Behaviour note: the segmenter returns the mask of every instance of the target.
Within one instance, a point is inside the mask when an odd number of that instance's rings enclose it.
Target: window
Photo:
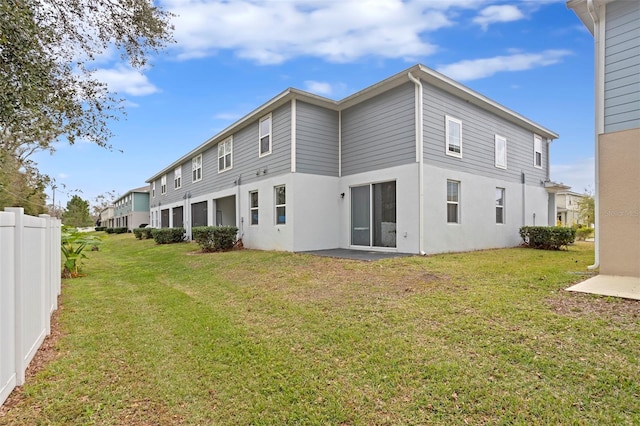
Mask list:
[[[496,224],[504,224],[504,206],[505,188],[496,188],[495,196],[496,204]]]
[[[218,144],[218,171],[219,173],[228,169],[232,168],[232,137],[229,137],[228,139]]]
[[[195,182],[200,181],[202,178],[202,155],[198,155],[198,156],[193,158],[192,161],[192,181]]]
[[[507,169],[507,140],[503,137],[496,134],[495,137],[495,167],[500,168]]]
[[[167,178],[165,174],[161,179],[161,193],[162,195],[166,194],[167,188],[167,183],[166,185]]]
[[[155,180],[151,185],[151,189],[152,197],[155,197],[156,185]]]
[[[538,168],[542,168],[542,139],[539,135],[534,135],[534,166]]]
[[[276,224],[278,225],[286,223],[286,190],[284,185],[275,187],[275,202],[276,220]]]
[[[462,158],[462,122],[459,120],[449,116],[445,116],[446,120],[445,139],[446,137],[446,154],[452,156]]]
[[[259,221],[258,196],[258,191],[253,191],[249,193],[250,199],[250,217],[251,215],[250,224],[253,225],[258,225]]]
[[[181,188],[181,166],[180,166],[174,170],[174,189],[178,189]]]
[[[449,180],[447,182],[447,223],[459,223],[460,216],[459,213],[459,200],[460,182]]]
[[[259,156],[263,156],[271,153],[272,148],[271,139],[272,128],[271,119],[271,113],[267,116],[262,118],[259,123]]]

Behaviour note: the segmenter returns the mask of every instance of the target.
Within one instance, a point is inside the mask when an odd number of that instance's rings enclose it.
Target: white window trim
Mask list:
[[[501,208],[502,210],[502,222],[497,222],[496,220],[496,224],[500,225],[504,225],[506,222],[505,210],[506,200],[505,201],[506,195],[506,189],[501,187],[496,187],[496,190],[500,190],[502,191],[501,195],[502,195],[501,201],[502,199],[502,204],[498,204],[498,199],[495,200],[496,202],[495,206],[497,210],[497,208]]]
[[[252,190],[254,191],[249,191],[249,205],[250,217],[249,222],[250,226],[258,226],[260,222],[259,213],[259,207],[260,203],[259,196],[259,191],[257,190]],[[256,206],[252,206],[252,194],[256,193],[258,197],[257,205]],[[257,223],[253,224],[253,213],[255,210],[258,214],[258,219]]]
[[[273,145],[273,124],[272,115],[270,112],[269,114],[261,118],[258,125],[259,129],[258,148],[259,157],[263,157],[271,154]],[[269,150],[263,153],[261,152],[262,144],[261,142],[262,138],[266,136],[262,134],[262,122],[269,119]]]
[[[218,147],[218,154],[217,158],[218,162],[218,173],[221,173],[225,171],[229,170],[233,168],[233,137],[231,136],[226,139],[218,144],[217,149]],[[220,169],[220,150],[221,146],[223,149],[222,158],[226,157],[227,154],[231,155],[230,164],[229,166],[222,169]],[[227,142],[230,148],[228,153],[227,152]],[[226,165],[226,160],[225,163]]]
[[[451,179],[447,179],[446,198],[446,204],[447,208],[446,213],[446,220],[447,224],[453,225],[457,225],[461,223],[461,182],[456,180]],[[448,201],[448,186],[449,182],[456,183],[457,185],[457,195],[458,201]],[[453,204],[457,205],[457,222],[449,222],[448,217],[448,208],[449,204]]]
[[[192,158],[192,182],[198,182],[202,180],[203,173],[202,168],[203,170],[202,154]],[[198,170],[199,169],[200,170],[200,174],[199,178],[194,178],[194,172]],[[197,167],[198,162],[199,166]]]
[[[463,148],[463,144],[462,121],[456,118],[446,115],[445,116],[445,151],[446,155],[459,158],[462,158]],[[457,123],[460,128],[460,153],[454,152],[449,150],[449,122]]]
[[[543,162],[542,137],[536,134],[534,134],[533,155],[533,163],[534,167],[541,169],[543,168]],[[537,155],[535,155],[539,152],[540,154],[540,165],[537,164]],[[539,146],[539,151],[538,149]]]
[[[178,166],[174,171],[174,190],[180,189],[182,180],[181,177],[182,166]]]
[[[166,180],[167,182],[167,177],[165,174],[161,179],[161,195],[166,195],[167,191],[167,185]]]
[[[287,207],[286,200],[286,185],[282,184],[284,185],[278,185],[274,186],[274,192],[273,190],[274,198],[274,222],[276,226],[282,226],[286,225],[287,221],[286,214]],[[277,204],[277,189],[282,187],[285,188],[285,203],[283,204]],[[285,222],[283,223],[278,223],[278,217],[277,213],[278,207],[284,207],[285,209]]]
[[[495,168],[507,169],[507,140],[505,137],[495,134]],[[504,144],[504,161],[502,164],[501,161],[502,160],[498,155],[499,151],[498,147],[501,140]]]
[[[155,198],[156,194],[156,183],[154,180],[151,185],[152,198]]]

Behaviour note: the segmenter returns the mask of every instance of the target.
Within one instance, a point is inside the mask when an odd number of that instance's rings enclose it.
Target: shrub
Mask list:
[[[134,228],[133,231],[132,231],[137,239],[149,239],[153,238],[152,233],[153,228],[141,227],[143,228]]]
[[[192,235],[195,242],[201,247],[203,251],[208,252],[228,250],[232,249],[235,243],[236,243],[238,228],[234,226],[214,226],[210,227],[196,227],[192,228]]]
[[[151,229],[151,234],[154,240],[158,244],[166,244],[182,242],[185,240],[185,232],[184,228],[161,228],[157,229]]]
[[[113,228],[109,227],[111,228],[106,228],[105,231],[107,234],[111,234],[114,233],[114,228]]]
[[[61,250],[65,258],[62,274],[62,278],[75,278],[79,276],[78,268],[79,270],[80,261],[87,258],[83,252],[87,245],[91,245],[93,247],[97,247],[101,243],[101,239],[97,236],[79,232],[76,228],[63,226],[61,233]]]
[[[592,236],[594,232],[594,229],[589,227],[584,226],[580,226],[576,228],[576,239],[582,241],[583,241]]]
[[[118,234],[126,233],[128,232],[128,228],[126,227],[115,227],[117,228],[113,228],[113,233]]]
[[[99,232],[102,231],[106,231],[107,227],[101,226],[97,226],[96,228],[95,226],[95,231]]]
[[[576,235],[576,228],[541,226],[525,226],[520,228],[520,235],[523,239],[525,244],[530,247],[534,248],[550,250],[558,250],[574,242]]]

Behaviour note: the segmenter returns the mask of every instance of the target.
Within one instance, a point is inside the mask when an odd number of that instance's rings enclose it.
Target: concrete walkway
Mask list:
[[[628,277],[604,275],[598,275],[587,280],[574,285],[566,289],[569,291],[595,294],[607,296],[611,296],[629,299],[640,300],[640,277]]]
[[[327,257],[340,258],[365,261],[373,261],[390,258],[414,256],[414,254],[404,253],[360,250],[342,249],[327,249],[329,250],[305,251],[300,253]]]

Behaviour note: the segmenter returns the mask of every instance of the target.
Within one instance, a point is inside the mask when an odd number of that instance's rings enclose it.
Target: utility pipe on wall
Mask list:
[[[415,78],[409,71],[408,78],[415,84],[416,92],[415,118],[416,128],[416,160],[418,163],[418,176],[419,198],[418,212],[419,216],[419,252],[422,256],[426,254],[424,232],[425,228],[424,224],[425,220],[424,215],[424,168],[423,147],[424,143],[423,128],[423,87],[419,79]]]
[[[595,133],[594,142],[595,150],[594,154],[595,158],[595,195],[594,202],[595,224],[595,260],[593,265],[589,265],[588,269],[592,270],[599,267],[600,238],[599,191],[599,134],[604,133],[604,84],[603,80],[604,76],[603,64],[604,52],[604,43],[603,39],[604,31],[604,25],[600,22],[599,7],[593,0],[587,0],[587,8],[590,16],[594,24],[594,37],[595,43],[594,47],[595,67]]]

